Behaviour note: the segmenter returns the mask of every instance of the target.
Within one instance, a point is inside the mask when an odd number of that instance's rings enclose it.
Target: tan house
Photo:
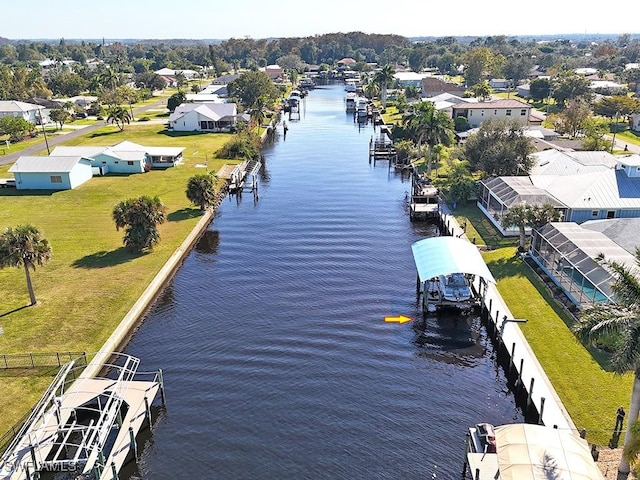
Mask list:
[[[458,104],[452,107],[452,116],[454,119],[460,116],[467,118],[468,123],[471,128],[475,128],[480,126],[482,122],[488,119],[515,119],[523,125],[529,125],[532,107],[528,104],[515,99],[501,99],[491,101],[471,103],[464,103]]]

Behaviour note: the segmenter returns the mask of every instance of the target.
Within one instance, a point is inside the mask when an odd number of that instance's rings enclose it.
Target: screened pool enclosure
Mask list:
[[[532,232],[530,256],[539,265],[558,287],[562,289],[569,299],[579,307],[583,307],[599,303],[606,303],[614,301],[611,286],[615,279],[611,272],[601,258],[609,262],[615,261],[629,268],[634,268],[635,259],[633,255],[600,232],[584,228],[576,223],[562,222],[552,222]]]

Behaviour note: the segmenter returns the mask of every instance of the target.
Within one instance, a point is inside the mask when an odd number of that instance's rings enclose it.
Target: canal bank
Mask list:
[[[492,359],[493,346],[478,317],[440,317],[417,321],[420,314],[413,292],[411,242],[437,233],[431,226],[409,222],[404,200],[409,184],[408,176],[368,162],[368,143],[374,127],[355,125],[352,117],[344,112],[342,87],[338,85],[318,88],[308,95],[300,120],[289,121],[286,140],[279,135],[264,150],[259,203],[250,198],[228,198],[206,233],[212,240],[193,249],[152,307],[125,351],[143,359],[149,369],[164,368],[169,407],[154,426],[152,449],[145,449],[135,475],[151,479],[213,474],[218,478],[421,478],[436,472],[439,478],[453,478],[461,473],[466,427],[482,420],[497,424],[523,420],[501,370]],[[414,323],[395,325],[383,322],[386,316],[400,314],[416,319]]]

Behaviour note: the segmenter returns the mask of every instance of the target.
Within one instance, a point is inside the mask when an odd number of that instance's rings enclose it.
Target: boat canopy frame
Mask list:
[[[420,281],[425,282],[433,278],[454,273],[463,273],[469,275],[474,275],[482,278],[487,282],[496,283],[476,245],[462,238],[446,236],[425,239],[415,242],[411,246]]]

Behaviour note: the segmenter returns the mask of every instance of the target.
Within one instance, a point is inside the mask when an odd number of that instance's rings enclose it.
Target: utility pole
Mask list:
[[[38,109],[38,114],[42,128],[43,133],[46,146],[48,155],[50,155],[50,150],[49,146],[43,117],[41,109]]]

